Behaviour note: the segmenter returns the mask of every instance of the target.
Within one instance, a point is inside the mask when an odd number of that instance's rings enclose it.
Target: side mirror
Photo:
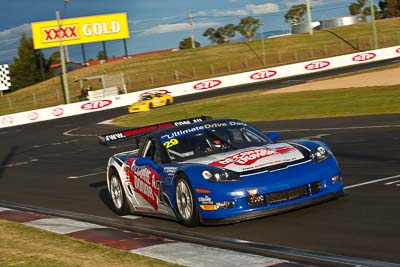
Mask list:
[[[135,165],[138,166],[149,166],[154,169],[157,169],[157,166],[151,158],[145,157],[143,158],[139,158],[135,160]]]
[[[273,141],[277,140],[280,136],[281,135],[277,132],[273,131],[272,132],[268,132],[267,135],[267,137]]]

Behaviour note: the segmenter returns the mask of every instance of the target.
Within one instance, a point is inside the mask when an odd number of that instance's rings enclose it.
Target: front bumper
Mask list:
[[[249,211],[246,213],[230,217],[214,219],[203,219],[201,224],[208,225],[214,225],[235,223],[241,221],[253,219],[262,217],[269,216],[294,210],[310,206],[315,205],[338,198],[344,195],[344,191],[340,191],[338,192],[330,193],[314,198],[284,206],[261,210],[253,211]]]

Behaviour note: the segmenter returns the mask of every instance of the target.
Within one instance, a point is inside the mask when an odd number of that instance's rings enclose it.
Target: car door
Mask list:
[[[142,151],[139,158],[144,158],[151,159],[151,163],[143,165],[139,165],[133,164],[131,168],[131,176],[132,183],[137,205],[136,209],[140,211],[151,212],[158,212],[160,200],[162,184],[162,180],[157,166],[160,162],[159,152],[156,152],[155,146],[153,141],[148,138],[145,143]]]
[[[161,105],[160,98],[156,93],[153,97],[152,101],[154,106],[155,107],[159,107]]]

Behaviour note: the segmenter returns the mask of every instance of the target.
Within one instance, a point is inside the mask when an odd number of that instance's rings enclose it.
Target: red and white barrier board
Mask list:
[[[138,100],[139,96],[146,92],[157,91],[169,91],[173,97],[215,90],[228,87],[277,79],[334,69],[354,65],[400,57],[400,46],[396,46],[375,50],[338,56],[281,66],[236,74],[217,77],[205,80],[190,82],[153,89],[146,90],[120,95],[101,100],[80,102],[66,105],[62,105],[12,114],[0,116],[0,128],[8,127],[71,116],[120,107],[127,106]]]

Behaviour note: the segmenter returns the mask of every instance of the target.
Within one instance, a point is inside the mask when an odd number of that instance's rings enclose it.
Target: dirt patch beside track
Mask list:
[[[400,85],[400,67],[395,68],[384,70],[379,70],[371,72],[362,73],[344,77],[340,77],[327,80],[313,81],[308,82],[303,84],[291,86],[275,90],[270,90],[262,94],[283,93],[305,91],[348,88],[364,87],[387,86]]]

